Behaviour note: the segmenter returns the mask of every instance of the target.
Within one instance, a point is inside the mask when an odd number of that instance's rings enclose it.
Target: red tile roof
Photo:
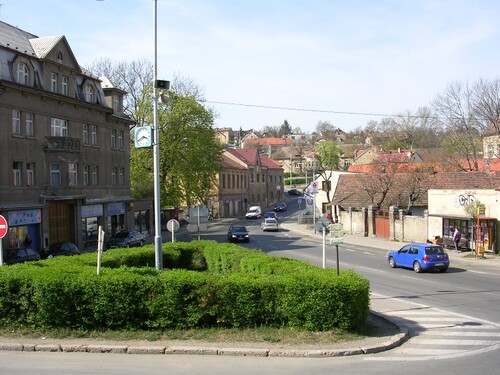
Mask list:
[[[262,146],[277,145],[282,146],[289,145],[293,144],[293,139],[281,138],[255,138],[253,139],[249,139],[244,141],[245,145],[253,145],[257,146],[258,145]]]
[[[466,172],[442,172],[433,174],[425,173],[381,173],[347,174],[340,175],[338,183],[332,202],[344,208],[361,208],[380,203],[380,208],[386,208],[390,206],[407,207],[410,197],[413,196],[414,201],[413,206],[427,207],[428,203],[428,189],[494,189],[500,187],[500,173]]]

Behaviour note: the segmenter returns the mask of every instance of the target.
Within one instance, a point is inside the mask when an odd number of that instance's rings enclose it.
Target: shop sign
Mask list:
[[[33,224],[41,223],[41,209],[34,209],[30,210],[12,211],[8,212],[8,221],[10,226],[19,226]]]
[[[103,205],[101,204],[99,205],[92,205],[82,206],[81,209],[81,218],[84,218],[99,217],[103,216]]]
[[[125,203],[112,203],[107,205],[107,213],[109,216],[116,215],[125,214],[126,210],[126,206]]]

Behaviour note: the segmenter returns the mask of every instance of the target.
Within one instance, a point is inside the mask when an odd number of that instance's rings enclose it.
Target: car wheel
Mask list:
[[[416,273],[420,273],[422,270],[420,263],[417,261],[416,260],[413,264],[413,269]]]
[[[449,267],[444,267],[446,268],[442,268],[441,267],[440,272],[446,272],[448,268]]]
[[[389,265],[391,268],[395,268],[397,267],[396,262],[394,258],[395,257],[390,257],[389,260]]]

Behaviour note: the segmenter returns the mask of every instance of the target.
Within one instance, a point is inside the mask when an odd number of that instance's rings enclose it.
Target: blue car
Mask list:
[[[404,246],[398,250],[389,252],[387,256],[390,268],[402,267],[407,268],[412,268],[415,272],[419,273],[425,270],[438,269],[442,272],[445,272],[448,268],[450,263],[448,255],[441,245],[412,243]]]

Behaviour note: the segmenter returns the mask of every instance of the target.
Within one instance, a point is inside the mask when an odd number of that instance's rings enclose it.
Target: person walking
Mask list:
[[[455,228],[455,231],[453,237],[453,241],[455,246],[455,250],[458,254],[459,250],[458,249],[460,240],[461,238],[461,234],[458,228]]]

